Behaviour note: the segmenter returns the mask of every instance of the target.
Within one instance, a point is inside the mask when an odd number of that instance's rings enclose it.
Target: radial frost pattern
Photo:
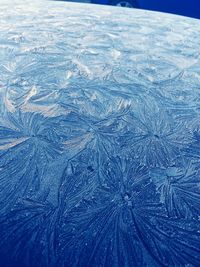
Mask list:
[[[200,98],[200,22],[192,19],[144,11],[47,1],[1,1],[0,8],[0,266],[7,267],[159,267],[200,267],[200,114],[199,110]]]

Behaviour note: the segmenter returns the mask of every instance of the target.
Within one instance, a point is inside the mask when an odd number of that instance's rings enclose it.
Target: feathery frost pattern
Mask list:
[[[0,9],[0,264],[5,267],[143,267],[200,267],[200,114],[199,110],[200,98],[200,59],[199,55],[200,39],[200,22],[192,19],[144,11],[57,2],[12,1],[2,0]]]

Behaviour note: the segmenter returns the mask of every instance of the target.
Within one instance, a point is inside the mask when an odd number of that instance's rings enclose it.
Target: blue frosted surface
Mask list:
[[[193,267],[200,266],[200,21],[157,13],[108,7],[54,2],[25,1],[1,1],[0,10],[0,265],[4,267],[113,267],[157,267],[162,266]]]

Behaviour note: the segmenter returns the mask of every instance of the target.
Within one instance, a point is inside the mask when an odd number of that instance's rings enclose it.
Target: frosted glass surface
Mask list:
[[[58,2],[1,1],[0,10],[0,265],[4,267],[113,267],[155,267],[164,266],[193,267],[200,266],[200,21],[164,14],[135,10]]]

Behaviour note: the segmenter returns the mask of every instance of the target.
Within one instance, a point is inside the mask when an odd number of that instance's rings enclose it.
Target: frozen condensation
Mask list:
[[[200,266],[200,21],[183,17],[151,12],[93,5],[73,4],[60,2],[5,1],[0,4],[0,265],[4,267],[155,267],[163,266],[173,267],[193,267]]]

